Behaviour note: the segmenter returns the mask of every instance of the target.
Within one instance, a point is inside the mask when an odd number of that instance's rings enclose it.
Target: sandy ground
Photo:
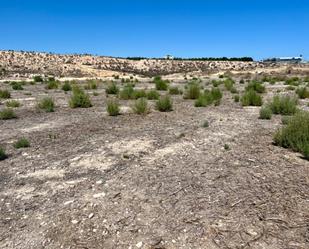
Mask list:
[[[298,154],[272,145],[272,135],[281,125],[281,116],[276,116],[270,121],[258,119],[259,107],[243,107],[233,101],[230,93],[225,91],[221,106],[202,108],[194,108],[192,100],[185,100],[180,96],[173,96],[175,110],[167,114],[153,110],[146,117],[130,113],[131,101],[121,101],[124,114],[116,117],[109,117],[105,111],[106,99],[103,83],[96,91],[100,96],[91,96],[94,107],[87,109],[70,109],[67,104],[70,94],[65,94],[60,90],[45,90],[43,85],[28,86],[22,91],[12,91],[12,98],[20,100],[24,105],[16,110],[19,119],[0,121],[1,136],[0,142],[7,150],[10,158],[0,162],[0,248],[12,248],[16,249],[43,248],[53,249],[64,248],[176,248],[270,248],[274,249],[293,248],[309,249],[309,207],[308,203],[309,163]],[[57,106],[54,113],[39,113],[35,107],[36,99],[48,95],[53,96]],[[24,135],[31,141],[31,147],[17,150],[11,144]],[[269,86],[265,99],[285,85]],[[151,83],[140,83],[139,87],[153,87]],[[201,127],[205,119],[210,123],[208,128]],[[229,146],[229,150],[224,149],[225,144]],[[32,92],[30,97],[24,92]]]

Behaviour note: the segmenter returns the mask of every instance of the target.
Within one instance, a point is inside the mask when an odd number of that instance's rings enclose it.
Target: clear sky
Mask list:
[[[296,56],[303,54],[308,60],[309,56],[309,0],[168,0],[118,0],[108,1],[100,0],[0,0],[0,49],[29,50],[63,53],[87,53],[125,57],[131,56],[161,57],[167,54],[171,54],[178,57],[226,57],[251,56],[257,59],[274,56]]]

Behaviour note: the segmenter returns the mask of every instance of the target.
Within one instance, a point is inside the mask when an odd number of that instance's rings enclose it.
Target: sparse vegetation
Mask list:
[[[160,95],[156,90],[151,90],[147,92],[147,99],[151,100],[155,100],[159,99]]]
[[[4,99],[8,99],[11,98],[11,95],[9,91],[7,90],[0,90],[0,98]]]
[[[120,91],[119,96],[120,98],[126,100],[135,98],[134,97],[134,89],[132,85],[130,84],[128,84]]]
[[[205,120],[202,125],[203,128],[208,128],[209,126],[209,122],[206,120]]]
[[[37,82],[35,83],[39,82],[43,82],[44,81],[42,77],[39,75],[33,77],[34,82]]]
[[[304,99],[309,98],[309,91],[307,87],[300,87],[302,88],[298,88],[296,91],[296,93],[300,99]]]
[[[84,87],[85,90],[92,90],[90,89],[94,90],[97,89],[97,83],[93,80],[89,80],[85,86]]]
[[[15,90],[23,90],[23,87],[21,83],[19,82],[11,82],[12,89]]]
[[[8,108],[6,108],[1,111],[0,112],[0,119],[3,120],[13,119],[17,118],[17,116],[13,110],[14,109]]]
[[[240,100],[240,96],[239,95],[235,95],[233,96],[234,102],[239,102]]]
[[[8,158],[8,157],[4,149],[5,148],[0,147],[0,161],[2,161]]]
[[[274,136],[274,140],[275,144],[281,146],[285,148],[289,148],[297,152],[302,153],[305,158],[309,161],[309,150],[308,152],[309,146],[309,112],[300,111],[290,119],[286,126],[276,132]]]
[[[142,115],[142,114],[144,115],[148,113],[149,113],[149,109],[147,99],[143,97],[138,99],[137,99],[134,104],[132,108],[134,112],[134,113]]]
[[[185,99],[198,99],[200,95],[200,86],[196,83],[190,83],[187,88],[185,93],[184,96]]]
[[[265,86],[259,82],[255,80],[251,81],[246,87],[246,91],[254,90],[255,92],[259,93],[263,93],[267,90],[265,90]]]
[[[146,94],[145,90],[141,89],[139,90],[134,90],[133,95],[133,99],[146,98],[147,96],[147,92]]]
[[[270,120],[272,116],[272,111],[270,107],[269,106],[265,106],[260,109],[260,114],[259,118],[262,119]]]
[[[12,100],[7,102],[6,101],[6,105],[7,107],[16,108],[21,106],[21,104],[19,101],[15,100]]]
[[[297,109],[297,99],[289,96],[283,96],[275,95],[272,100],[269,104],[270,109],[271,109],[273,114],[292,115],[296,113]]]
[[[116,116],[120,114],[120,110],[119,103],[114,99],[110,99],[110,101],[109,99],[107,103],[107,107],[106,109],[109,115],[112,116]]]
[[[51,89],[58,89],[58,82],[56,81],[48,81],[46,87],[45,88],[50,90]]]
[[[71,86],[70,82],[66,81],[66,83],[65,81],[62,87],[62,90],[66,92],[71,91],[72,90],[72,86]]]
[[[154,82],[155,84],[156,90],[161,91],[166,91],[168,88],[169,81],[167,80],[161,80],[163,79],[159,76],[157,76],[154,78]]]
[[[107,94],[115,94],[115,95],[119,93],[119,89],[115,82],[112,82],[108,84],[106,89],[105,90]]]
[[[172,95],[178,95],[182,94],[182,91],[176,86],[173,86],[169,87],[169,94]]]
[[[25,138],[20,138],[19,140],[14,143],[14,148],[18,149],[21,148],[25,148],[30,147],[30,142]]]
[[[54,112],[55,105],[53,99],[50,97],[46,97],[42,99],[38,102],[37,107],[40,109],[45,111],[46,112]]]
[[[173,110],[173,104],[171,99],[170,96],[166,95],[164,96],[162,96],[157,100],[156,105],[157,110],[159,110],[161,112],[168,112]]]
[[[262,98],[257,92],[252,89],[251,89],[247,91],[246,91],[241,98],[242,107],[243,106],[261,106],[263,102],[262,99]]]
[[[81,89],[77,86],[76,85],[73,89],[73,93],[71,97],[69,102],[69,106],[72,108],[87,108],[92,107],[92,102],[91,104],[90,96],[87,94]]]

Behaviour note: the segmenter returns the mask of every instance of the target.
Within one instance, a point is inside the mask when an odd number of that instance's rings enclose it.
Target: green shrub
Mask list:
[[[213,99],[216,100],[221,100],[223,96],[223,95],[219,88],[214,88],[216,87],[212,88],[210,92]]]
[[[214,101],[214,99],[210,91],[206,91],[202,94],[200,94],[200,96],[195,101],[194,106],[197,107],[205,107],[211,105]]]
[[[72,89],[72,88],[71,84],[67,81],[63,84],[62,89],[63,91],[68,92],[66,91],[71,91]]]
[[[239,102],[240,98],[239,95],[234,95],[233,99],[234,97],[234,102]]]
[[[43,78],[40,76],[38,75],[33,77],[34,82],[43,82]]]
[[[285,148],[289,148],[294,151],[302,153],[307,160],[309,160],[309,150],[308,152],[309,146],[309,112],[301,111],[291,118],[287,125],[282,128],[275,133],[274,138],[274,143]]]
[[[242,107],[243,106],[261,106],[263,102],[262,99],[262,98],[257,92],[252,89],[247,91],[246,91],[241,98]]]
[[[147,99],[151,100],[155,100],[159,99],[160,95],[156,90],[149,90],[151,91],[147,92]]]
[[[309,98],[309,89],[308,91],[307,87],[301,87],[300,89],[299,87],[296,91],[296,92],[300,99],[304,99]]]
[[[259,82],[255,80],[251,81],[246,87],[246,91],[253,90],[257,92],[258,93],[264,93],[265,91],[265,86],[264,86]]]
[[[155,81],[155,84],[156,90],[161,91],[166,91],[168,88],[168,81],[162,80],[157,80],[159,81]]]
[[[14,147],[17,149],[22,148],[30,147],[30,142],[25,138],[20,138],[19,140],[14,143]]]
[[[224,149],[226,150],[230,150],[230,146],[228,144],[224,144]]]
[[[291,77],[293,78],[289,78],[285,80],[285,85],[289,85],[298,86],[300,84],[299,79],[298,77]]]
[[[272,111],[270,107],[269,106],[265,106],[260,109],[260,114],[259,118],[262,119],[270,120],[272,116]]]
[[[295,90],[295,86],[288,85],[290,86],[286,87],[286,90],[291,91]]]
[[[88,90],[93,89],[93,90],[97,89],[97,83],[93,80],[89,80],[91,81],[88,81],[86,85],[84,87],[85,90]]]
[[[281,122],[283,125],[287,125],[291,119],[291,116],[282,116],[281,118]]]
[[[91,104],[90,96],[87,94],[81,89],[77,86],[76,85],[73,89],[73,93],[71,97],[69,102],[69,106],[72,108],[87,108],[92,107],[92,102]]]
[[[107,94],[117,94],[119,93],[119,89],[115,82],[112,82],[108,84],[106,89],[105,90]]]
[[[0,112],[0,118],[1,120],[5,120],[17,118],[17,117],[14,111],[10,108],[6,108],[1,111]]]
[[[5,99],[11,98],[11,95],[9,91],[7,90],[0,90],[0,98]]]
[[[55,107],[53,99],[49,97],[46,97],[42,99],[38,102],[37,107],[40,109],[45,111],[46,112],[54,112],[54,107]]]
[[[234,87],[234,82],[235,84],[234,80],[233,80],[229,78],[225,80],[224,79],[224,84],[226,89],[229,91],[231,91]]]
[[[274,114],[291,115],[296,113],[297,109],[297,102],[298,102],[296,98],[293,98],[289,96],[281,96],[275,95],[277,96],[274,96],[270,104],[269,105],[273,113]]]
[[[148,103],[146,98],[142,97],[144,98],[140,98],[136,100],[132,108],[134,112],[134,113],[139,114],[147,114],[149,111]]]
[[[173,104],[171,98],[167,95],[163,96],[162,96],[157,100],[156,105],[157,110],[159,110],[161,112],[168,112],[173,110]]]
[[[134,90],[133,95],[133,99],[146,98],[147,96],[147,92],[146,94],[145,90],[141,89],[142,90]]]
[[[112,99],[114,100],[108,100],[107,104],[107,108],[106,109],[109,115],[112,116],[116,116],[120,114],[120,109],[119,104],[116,100]]]
[[[174,95],[178,95],[182,94],[182,92],[177,86],[173,86],[169,88],[169,94]]]
[[[7,107],[16,108],[21,106],[20,102],[16,100],[13,100],[6,102],[6,105]]]
[[[244,84],[245,82],[244,78],[243,80],[242,78],[239,82],[240,84]]]
[[[21,83],[19,82],[12,82],[11,85],[13,90],[23,90],[23,87]]]
[[[48,81],[48,82],[45,88],[50,90],[51,89],[58,89],[58,82],[56,81]]]
[[[132,85],[130,84],[128,84],[120,91],[119,96],[120,98],[126,100],[135,98],[134,97],[134,89]]]
[[[196,83],[190,83],[187,88],[185,93],[184,96],[185,99],[198,99],[200,95],[200,86]]]
[[[2,161],[8,158],[8,157],[4,149],[5,148],[0,147],[0,161]]]

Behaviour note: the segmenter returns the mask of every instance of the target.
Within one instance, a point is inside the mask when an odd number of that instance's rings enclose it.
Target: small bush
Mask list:
[[[273,97],[272,101],[269,105],[273,113],[274,114],[291,115],[296,113],[297,109],[297,99],[289,97],[290,96],[279,96],[277,95]]]
[[[224,79],[224,84],[226,89],[229,91],[231,91],[234,87],[234,82],[235,84],[234,80],[233,80],[229,78],[225,80]]]
[[[221,100],[223,96],[223,95],[219,88],[214,88],[216,87],[212,88],[210,92],[213,99],[216,100]]]
[[[171,98],[167,95],[165,96],[161,96],[158,101],[157,99],[156,106],[157,110],[159,110],[161,112],[168,112],[173,110],[173,104]]]
[[[304,99],[309,98],[309,89],[308,91],[307,87],[301,87],[303,88],[298,88],[296,91],[296,92],[300,99]]]
[[[91,80],[89,81],[88,81],[86,85],[84,87],[85,90],[89,90],[93,89],[93,90],[97,89],[97,83],[95,81]]]
[[[62,89],[63,91],[67,92],[72,90],[72,88],[71,84],[67,81],[63,84]]]
[[[117,83],[112,82],[108,84],[106,89],[105,90],[107,94],[117,94],[119,93],[119,89],[117,85],[115,84]]]
[[[226,150],[230,150],[230,146],[228,144],[224,144],[224,149]]]
[[[146,90],[140,89],[142,90],[135,90],[133,93],[133,99],[146,98],[147,94],[145,91]]]
[[[30,142],[25,138],[20,138],[19,140],[14,143],[14,147],[17,149],[22,148],[30,147]]]
[[[159,81],[155,81],[155,84],[156,90],[161,91],[166,91],[168,88],[168,81],[162,80],[157,80]]]
[[[19,82],[12,82],[11,85],[13,90],[23,90],[23,87],[21,83]]]
[[[258,93],[264,93],[265,91],[265,86],[263,86],[260,82],[253,80],[255,81],[251,81],[246,87],[246,91],[253,90],[257,92]]]
[[[239,102],[240,100],[240,99],[239,95],[234,95],[233,99],[234,97],[234,102]]]
[[[43,78],[40,76],[38,75],[33,77],[34,82],[43,82]]]
[[[243,80],[242,78],[239,82],[240,84],[244,84],[245,82],[244,78]]]
[[[116,116],[120,114],[120,110],[119,103],[115,100],[108,100],[107,104],[107,108],[106,109],[109,115],[112,116]]]
[[[302,111],[297,113],[296,115],[292,117],[286,126],[276,132],[274,136],[274,143],[285,148],[289,148],[294,151],[302,153],[307,160],[309,160],[309,150],[308,152],[309,146],[309,112]]]
[[[20,102],[16,100],[13,100],[6,102],[6,105],[7,107],[16,108],[21,106]]]
[[[46,112],[54,112],[54,107],[55,107],[53,99],[49,97],[44,97],[46,98],[41,99],[38,103],[37,105],[39,109],[44,110]]]
[[[214,99],[210,92],[205,92],[205,93],[200,95],[195,101],[194,106],[197,107],[205,107],[211,105],[213,103]]]
[[[155,100],[159,99],[160,95],[156,90],[149,90],[151,91],[147,92],[147,99],[151,100]]]
[[[283,125],[287,125],[291,119],[291,116],[282,116],[281,118],[281,122]]]
[[[8,158],[8,157],[5,151],[1,146],[0,149],[0,161],[2,161]]]
[[[300,84],[299,79],[298,77],[291,77],[293,78],[289,78],[285,80],[285,85],[289,85],[298,86]]]
[[[286,87],[286,90],[290,91],[294,91],[295,90],[295,86],[288,85],[290,86]]]
[[[262,119],[270,120],[272,116],[272,111],[270,107],[266,106],[264,108],[263,106],[260,110],[260,114],[259,118]]]
[[[48,82],[45,88],[50,90],[51,89],[58,89],[58,82],[56,81],[48,81]]]
[[[8,99],[11,98],[11,95],[9,91],[7,90],[0,90],[0,98],[4,99]]]
[[[246,91],[242,97],[241,96],[241,100],[242,106],[261,106],[263,102],[262,99],[262,97],[252,89],[247,91]]]
[[[3,120],[13,119],[17,117],[14,111],[10,108],[6,108],[1,111],[0,112],[0,119]]]
[[[208,128],[209,126],[209,122],[206,120],[205,120],[202,125],[203,128]]]
[[[120,98],[126,100],[135,98],[134,97],[134,89],[132,85],[130,84],[127,85],[120,91],[119,96]]]
[[[134,113],[142,115],[140,114],[147,114],[149,111],[148,103],[146,98],[140,98],[136,100],[132,108],[134,112]]]
[[[187,88],[186,93],[185,91],[184,98],[187,99],[198,99],[200,95],[200,86],[196,83],[190,83]]]
[[[84,92],[83,90],[76,86],[73,89],[73,93],[69,102],[69,106],[72,108],[87,108],[92,107],[92,104],[89,95]]]
[[[173,86],[169,88],[169,94],[174,95],[178,95],[182,94],[182,92],[177,86]]]

